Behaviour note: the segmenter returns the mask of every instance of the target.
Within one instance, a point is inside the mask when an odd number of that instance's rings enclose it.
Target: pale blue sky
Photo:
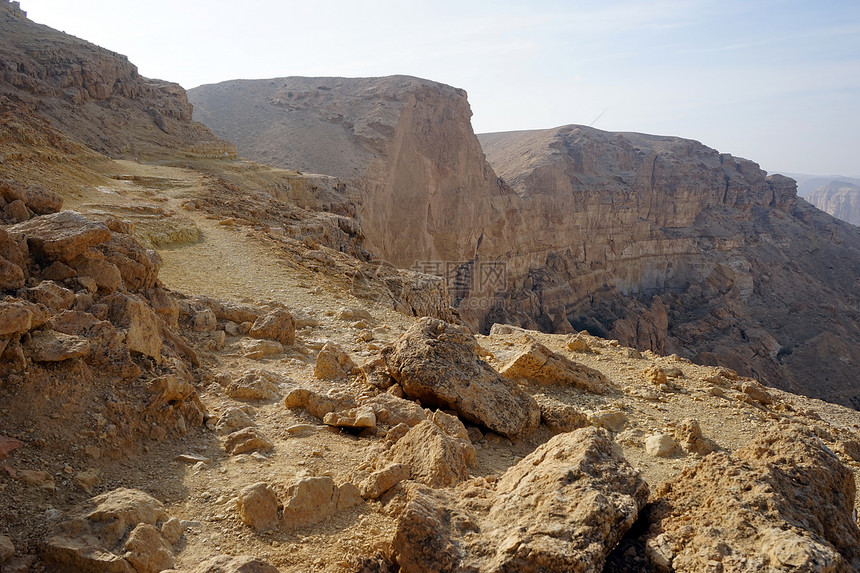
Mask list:
[[[468,90],[476,132],[544,128],[577,122],[603,129],[683,136],[760,163],[764,169],[819,174],[860,175],[860,1],[738,0],[577,1],[349,0],[279,1],[175,0],[171,2],[100,0],[20,0],[30,18],[129,56],[143,75],[175,81],[187,88],[230,79],[289,76],[372,76],[407,74],[447,83]]]

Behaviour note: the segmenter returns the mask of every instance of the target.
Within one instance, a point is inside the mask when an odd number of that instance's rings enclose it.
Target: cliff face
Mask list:
[[[835,180],[815,189],[804,198],[818,208],[842,220],[860,227],[860,187],[851,183]]]
[[[853,355],[860,340],[860,288],[860,237],[855,229],[797,201],[794,180],[766,174],[753,162],[722,154],[693,141],[568,126],[550,130],[482,135],[479,142],[470,129],[468,104],[463,91],[415,78],[397,77],[359,80],[293,78],[203,86],[188,93],[199,115],[217,134],[236,141],[241,154],[280,165],[334,174],[343,179],[348,191],[340,208],[356,215],[371,250],[395,264],[447,276],[450,295],[465,322],[483,332],[498,321],[559,333],[583,329],[641,348],[687,356],[701,362],[725,364],[768,383],[843,403],[860,403]]]
[[[48,121],[51,129],[98,152],[113,156],[128,156],[173,153],[218,156],[235,153],[232,146],[217,138],[204,126],[191,121],[192,109],[182,88],[177,84],[142,77],[126,57],[28,20],[16,3],[3,1],[0,5],[0,112],[12,109],[35,120]]]

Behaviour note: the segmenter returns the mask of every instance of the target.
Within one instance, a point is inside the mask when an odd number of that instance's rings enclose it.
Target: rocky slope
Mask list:
[[[12,106],[3,119],[27,127],[28,141],[0,141],[0,380],[0,572],[222,573],[480,571],[856,571],[860,566],[856,479],[860,474],[860,414],[853,410],[772,389],[727,368],[696,365],[683,357],[638,351],[590,334],[550,334],[498,324],[486,335],[474,335],[457,322],[441,280],[373,262],[353,217],[308,208],[346,203],[347,192],[335,179],[283,171],[232,159],[205,159],[158,148],[159,161],[112,159]]]
[[[834,180],[811,191],[804,198],[818,208],[832,215],[837,218],[860,227],[860,186],[847,182]]]
[[[792,180],[779,176],[768,177],[752,162],[723,154],[693,141],[636,134],[616,134],[575,126],[543,131],[481,135],[486,160],[468,124],[469,106],[462,91],[414,78],[396,77],[371,79],[303,78],[229,82],[196,88],[189,95],[199,115],[216,133],[236,141],[241,152],[259,160],[335,174],[346,184],[341,210],[356,215],[369,250],[398,265],[445,276],[453,304],[470,327],[486,332],[495,321],[555,332],[588,331],[643,349],[675,353],[708,364],[725,364],[772,385],[846,404],[860,405],[854,354],[860,339],[858,273],[860,269],[860,237],[856,230],[798,201]]]

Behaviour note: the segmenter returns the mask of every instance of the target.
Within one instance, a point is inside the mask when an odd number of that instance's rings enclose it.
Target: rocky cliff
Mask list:
[[[818,208],[842,220],[860,227],[860,186],[847,182],[834,180],[813,190],[804,198]]]
[[[191,121],[192,109],[182,88],[178,84],[142,77],[125,56],[107,50],[85,41],[30,21],[17,3],[4,0],[0,5],[0,113],[15,107],[25,107],[30,121],[47,121],[51,129],[94,150],[113,156],[144,156],[171,153],[217,156],[235,153],[232,146],[217,138],[203,125]]]
[[[860,239],[856,230],[798,201],[793,180],[777,175],[769,177],[753,162],[722,154],[695,141],[568,126],[551,130],[482,135],[479,143],[469,127],[469,108],[463,91],[414,78],[395,77],[374,79],[290,78],[252,82],[238,81],[193,89],[189,95],[201,118],[218,134],[235,140],[241,153],[260,160],[338,175],[346,183],[348,208],[360,223],[370,250],[400,266],[446,275],[451,295],[466,323],[484,332],[496,321],[561,332],[583,329],[642,348],[677,353],[708,364],[724,363],[770,384],[847,404],[860,402],[853,355],[860,338],[858,323]]]

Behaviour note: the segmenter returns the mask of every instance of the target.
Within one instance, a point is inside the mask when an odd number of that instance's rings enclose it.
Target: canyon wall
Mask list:
[[[803,198],[818,208],[842,220],[860,227],[860,187],[848,182],[835,180],[813,190]]]
[[[241,155],[287,167],[336,175],[345,185],[341,202],[320,206],[353,214],[359,222],[369,250],[399,266],[447,276],[450,295],[466,324],[485,332],[496,321],[557,332],[585,329],[639,348],[682,355],[707,364],[721,363],[772,385],[859,407],[856,350],[860,342],[860,232],[796,199],[795,181],[778,175],[769,177],[753,162],[722,154],[695,141],[570,126],[547,130],[474,136],[469,123],[470,111],[465,92],[433,82],[403,76],[376,79],[302,78],[228,82],[189,90],[197,115],[219,135],[235,142]]]
[[[177,84],[143,77],[126,57],[29,20],[17,3],[0,1],[0,113],[14,109],[16,119],[26,114],[29,120],[47,122],[35,129],[41,133],[54,132],[110,156],[142,156],[173,154],[220,157],[234,155],[236,148],[212,134],[206,127],[191,120],[192,110],[183,88]]]

